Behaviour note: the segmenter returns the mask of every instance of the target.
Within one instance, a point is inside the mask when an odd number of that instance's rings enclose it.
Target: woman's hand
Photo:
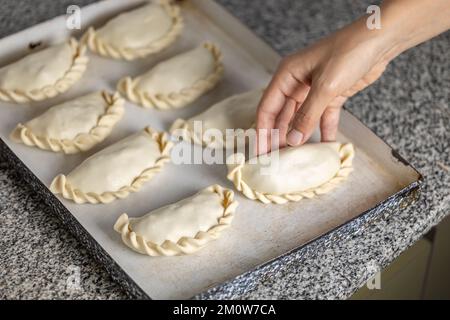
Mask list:
[[[258,153],[267,153],[276,142],[271,140],[270,129],[279,129],[279,146],[283,148],[286,144],[294,146],[302,144],[309,139],[316,127],[320,124],[322,142],[335,140],[338,127],[340,111],[346,100],[378,79],[392,59],[406,49],[448,28],[448,16],[444,15],[449,12],[450,6],[445,1],[437,0],[434,6],[425,6],[426,0],[397,0],[385,2],[381,10],[381,16],[383,25],[381,30],[369,30],[366,25],[366,16],[360,19],[309,47],[283,59],[265,93],[258,108],[257,119],[257,127],[260,137],[266,137],[268,141],[259,141]],[[414,29],[414,23],[399,20],[406,14],[415,23],[428,11],[439,12],[439,17],[428,18],[433,27],[421,29],[417,36],[409,35]],[[409,7],[405,12],[404,8],[408,4],[414,8]],[[436,19],[441,19],[441,23],[436,25]]]
[[[308,140],[316,127],[320,123],[322,141],[335,141],[339,120],[340,110],[346,100],[378,79],[391,59],[383,45],[383,39],[375,36],[368,36],[370,30],[360,30],[366,28],[364,21],[361,20],[301,51],[283,59],[265,93],[258,109],[257,129],[279,129],[279,146],[283,148],[287,144],[294,146],[301,144]],[[259,150],[263,153],[269,150]],[[273,142],[267,145],[272,146]]]

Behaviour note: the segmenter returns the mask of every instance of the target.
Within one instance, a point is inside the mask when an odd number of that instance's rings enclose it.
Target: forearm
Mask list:
[[[258,108],[257,129],[280,129],[280,145],[297,146],[307,141],[319,122],[323,141],[333,141],[336,137],[340,109],[347,98],[364,89],[378,79],[389,62],[404,51],[450,29],[450,0],[384,0],[380,9],[381,29],[375,23],[372,29],[371,22],[378,22],[376,16],[364,15],[357,20],[325,38],[284,59],[268,87]],[[269,136],[267,145],[271,145]]]
[[[450,0],[384,0],[380,9],[381,28],[377,29],[369,29],[367,23],[369,15],[363,16],[351,24],[338,31],[336,34],[331,36],[335,38],[339,44],[346,43],[345,49],[358,46],[367,48],[368,54],[372,55],[374,61],[384,61],[388,62],[403,52],[421,43],[426,41],[443,32],[450,29]],[[340,46],[336,49],[340,50]]]
[[[387,39],[385,39],[392,47],[390,52],[392,58],[409,49],[449,29],[450,27],[450,0],[384,0],[381,6],[381,28],[380,32]]]

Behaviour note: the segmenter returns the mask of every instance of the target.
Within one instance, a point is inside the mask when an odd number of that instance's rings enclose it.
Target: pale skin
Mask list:
[[[277,145],[270,135],[271,129],[279,129],[279,147],[289,146],[298,146],[306,142],[311,136],[316,127],[320,127],[322,142],[335,141],[338,128],[340,112],[346,100],[373,83],[380,77],[390,61],[403,52],[449,29],[450,25],[450,0],[385,0],[381,6],[381,29],[370,30],[366,24],[368,15],[362,17],[351,24],[324,38],[310,46],[284,58],[281,62],[262,98],[257,113],[257,127],[259,134],[258,153],[267,153],[273,145]]]

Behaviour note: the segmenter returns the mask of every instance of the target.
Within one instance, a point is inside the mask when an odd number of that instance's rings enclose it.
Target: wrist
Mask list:
[[[393,59],[402,52],[403,42],[401,35],[391,32],[384,24],[381,29],[370,29],[367,25],[367,20],[368,16],[366,15],[357,20],[348,26],[341,30],[342,34],[341,35],[343,39],[347,39],[351,43],[350,46],[357,47],[363,47],[366,52],[371,56],[375,63],[382,60],[389,61]]]
[[[414,21],[409,21],[407,12],[405,12],[405,5],[404,0],[398,1],[392,1],[388,0],[383,2],[380,10],[381,20],[382,22],[380,32],[382,38],[385,46],[388,50],[386,54],[391,60],[409,48],[408,44],[414,34]]]
[[[393,13],[391,8],[381,8],[381,25],[379,29],[371,28],[368,24],[369,15],[365,15],[349,26],[356,31],[354,31],[356,41],[371,48],[374,54],[374,59],[381,60],[390,61],[407,49],[407,45],[409,41],[410,32],[407,32],[408,29],[397,25],[398,21],[394,19],[397,13]]]

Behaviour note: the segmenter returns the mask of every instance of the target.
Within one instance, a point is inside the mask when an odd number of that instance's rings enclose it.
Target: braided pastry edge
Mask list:
[[[160,245],[147,241],[141,236],[132,231],[128,216],[125,212],[118,219],[114,226],[114,230],[121,234],[122,241],[133,250],[144,255],[155,256],[169,256],[189,254],[196,252],[203,247],[209,242],[218,238],[223,230],[229,227],[234,217],[234,213],[239,203],[234,200],[234,195],[233,191],[224,188],[219,185],[212,185],[206,189],[219,195],[221,199],[223,207],[223,215],[218,219],[218,223],[205,232],[199,231],[195,237],[181,237],[176,243],[172,241],[166,240]]]
[[[149,135],[149,138],[157,142],[160,148],[160,157],[155,161],[154,165],[143,170],[140,175],[136,177],[130,185],[123,187],[116,191],[110,191],[99,194],[92,192],[86,193],[78,189],[73,188],[68,181],[65,175],[61,174],[54,178],[49,188],[54,194],[60,194],[65,198],[73,201],[78,204],[88,203],[95,204],[102,203],[106,204],[118,199],[126,198],[131,192],[136,192],[140,190],[143,184],[153,178],[154,175],[161,171],[164,165],[168,162],[170,162],[170,151],[173,144],[168,139],[166,132],[158,132],[148,127],[143,130]]]
[[[283,204],[289,202],[297,202],[304,198],[310,198],[327,193],[333,189],[340,183],[345,180],[353,170],[352,163],[354,156],[354,146],[350,143],[346,143],[340,145],[339,152],[341,163],[340,168],[334,177],[325,183],[315,188],[295,193],[277,195],[268,193],[259,192],[251,188],[242,178],[242,168],[245,164],[245,157],[241,154],[235,154],[237,160],[237,164],[229,165],[229,171],[227,177],[235,186],[239,190],[248,198],[252,200],[258,200],[266,204],[270,203],[279,204]]]
[[[78,43],[76,39],[70,37],[69,44],[73,52],[73,63],[69,70],[67,70],[63,77],[57,80],[53,85],[49,85],[38,89],[34,89],[30,91],[8,90],[0,88],[0,100],[7,102],[11,102],[21,104],[33,101],[40,101],[55,97],[56,96],[67,91],[72,86],[80,79],[86,70],[89,59],[86,54],[86,46],[81,43]]]
[[[86,33],[83,36],[81,41],[87,44],[91,51],[104,57],[116,59],[121,59],[131,61],[139,58],[143,58],[151,54],[156,54],[172,44],[177,38],[180,35],[184,25],[182,15],[181,15],[179,6],[172,4],[167,0],[159,0],[160,4],[166,11],[170,18],[172,18],[173,22],[171,29],[161,38],[155,41],[146,47],[138,48],[121,48],[105,42],[100,38],[93,27],[90,27]]]
[[[99,117],[95,126],[91,128],[89,132],[85,133],[80,133],[73,139],[57,139],[46,137],[38,136],[33,133],[31,129],[20,123],[16,127],[11,133],[10,136],[11,140],[17,143],[23,143],[28,146],[35,146],[43,150],[47,150],[55,152],[62,152],[66,154],[72,154],[87,151],[97,144],[103,141],[111,132],[113,128],[123,116],[124,112],[124,99],[120,97],[119,93],[111,94],[103,90],[101,94],[107,105],[105,109],[105,113]]]
[[[208,91],[215,87],[216,85],[222,77],[224,69],[222,62],[222,54],[219,48],[215,45],[211,43],[205,43],[204,47],[210,51],[216,61],[216,65],[213,73],[212,73],[205,78],[197,81],[190,87],[182,89],[180,92],[175,92],[168,94],[159,94],[153,95],[138,89],[136,85],[140,82],[140,77],[135,78],[127,77],[121,79],[117,85],[117,90],[123,94],[127,99],[145,108],[154,108],[164,110],[179,108],[186,106]]]

